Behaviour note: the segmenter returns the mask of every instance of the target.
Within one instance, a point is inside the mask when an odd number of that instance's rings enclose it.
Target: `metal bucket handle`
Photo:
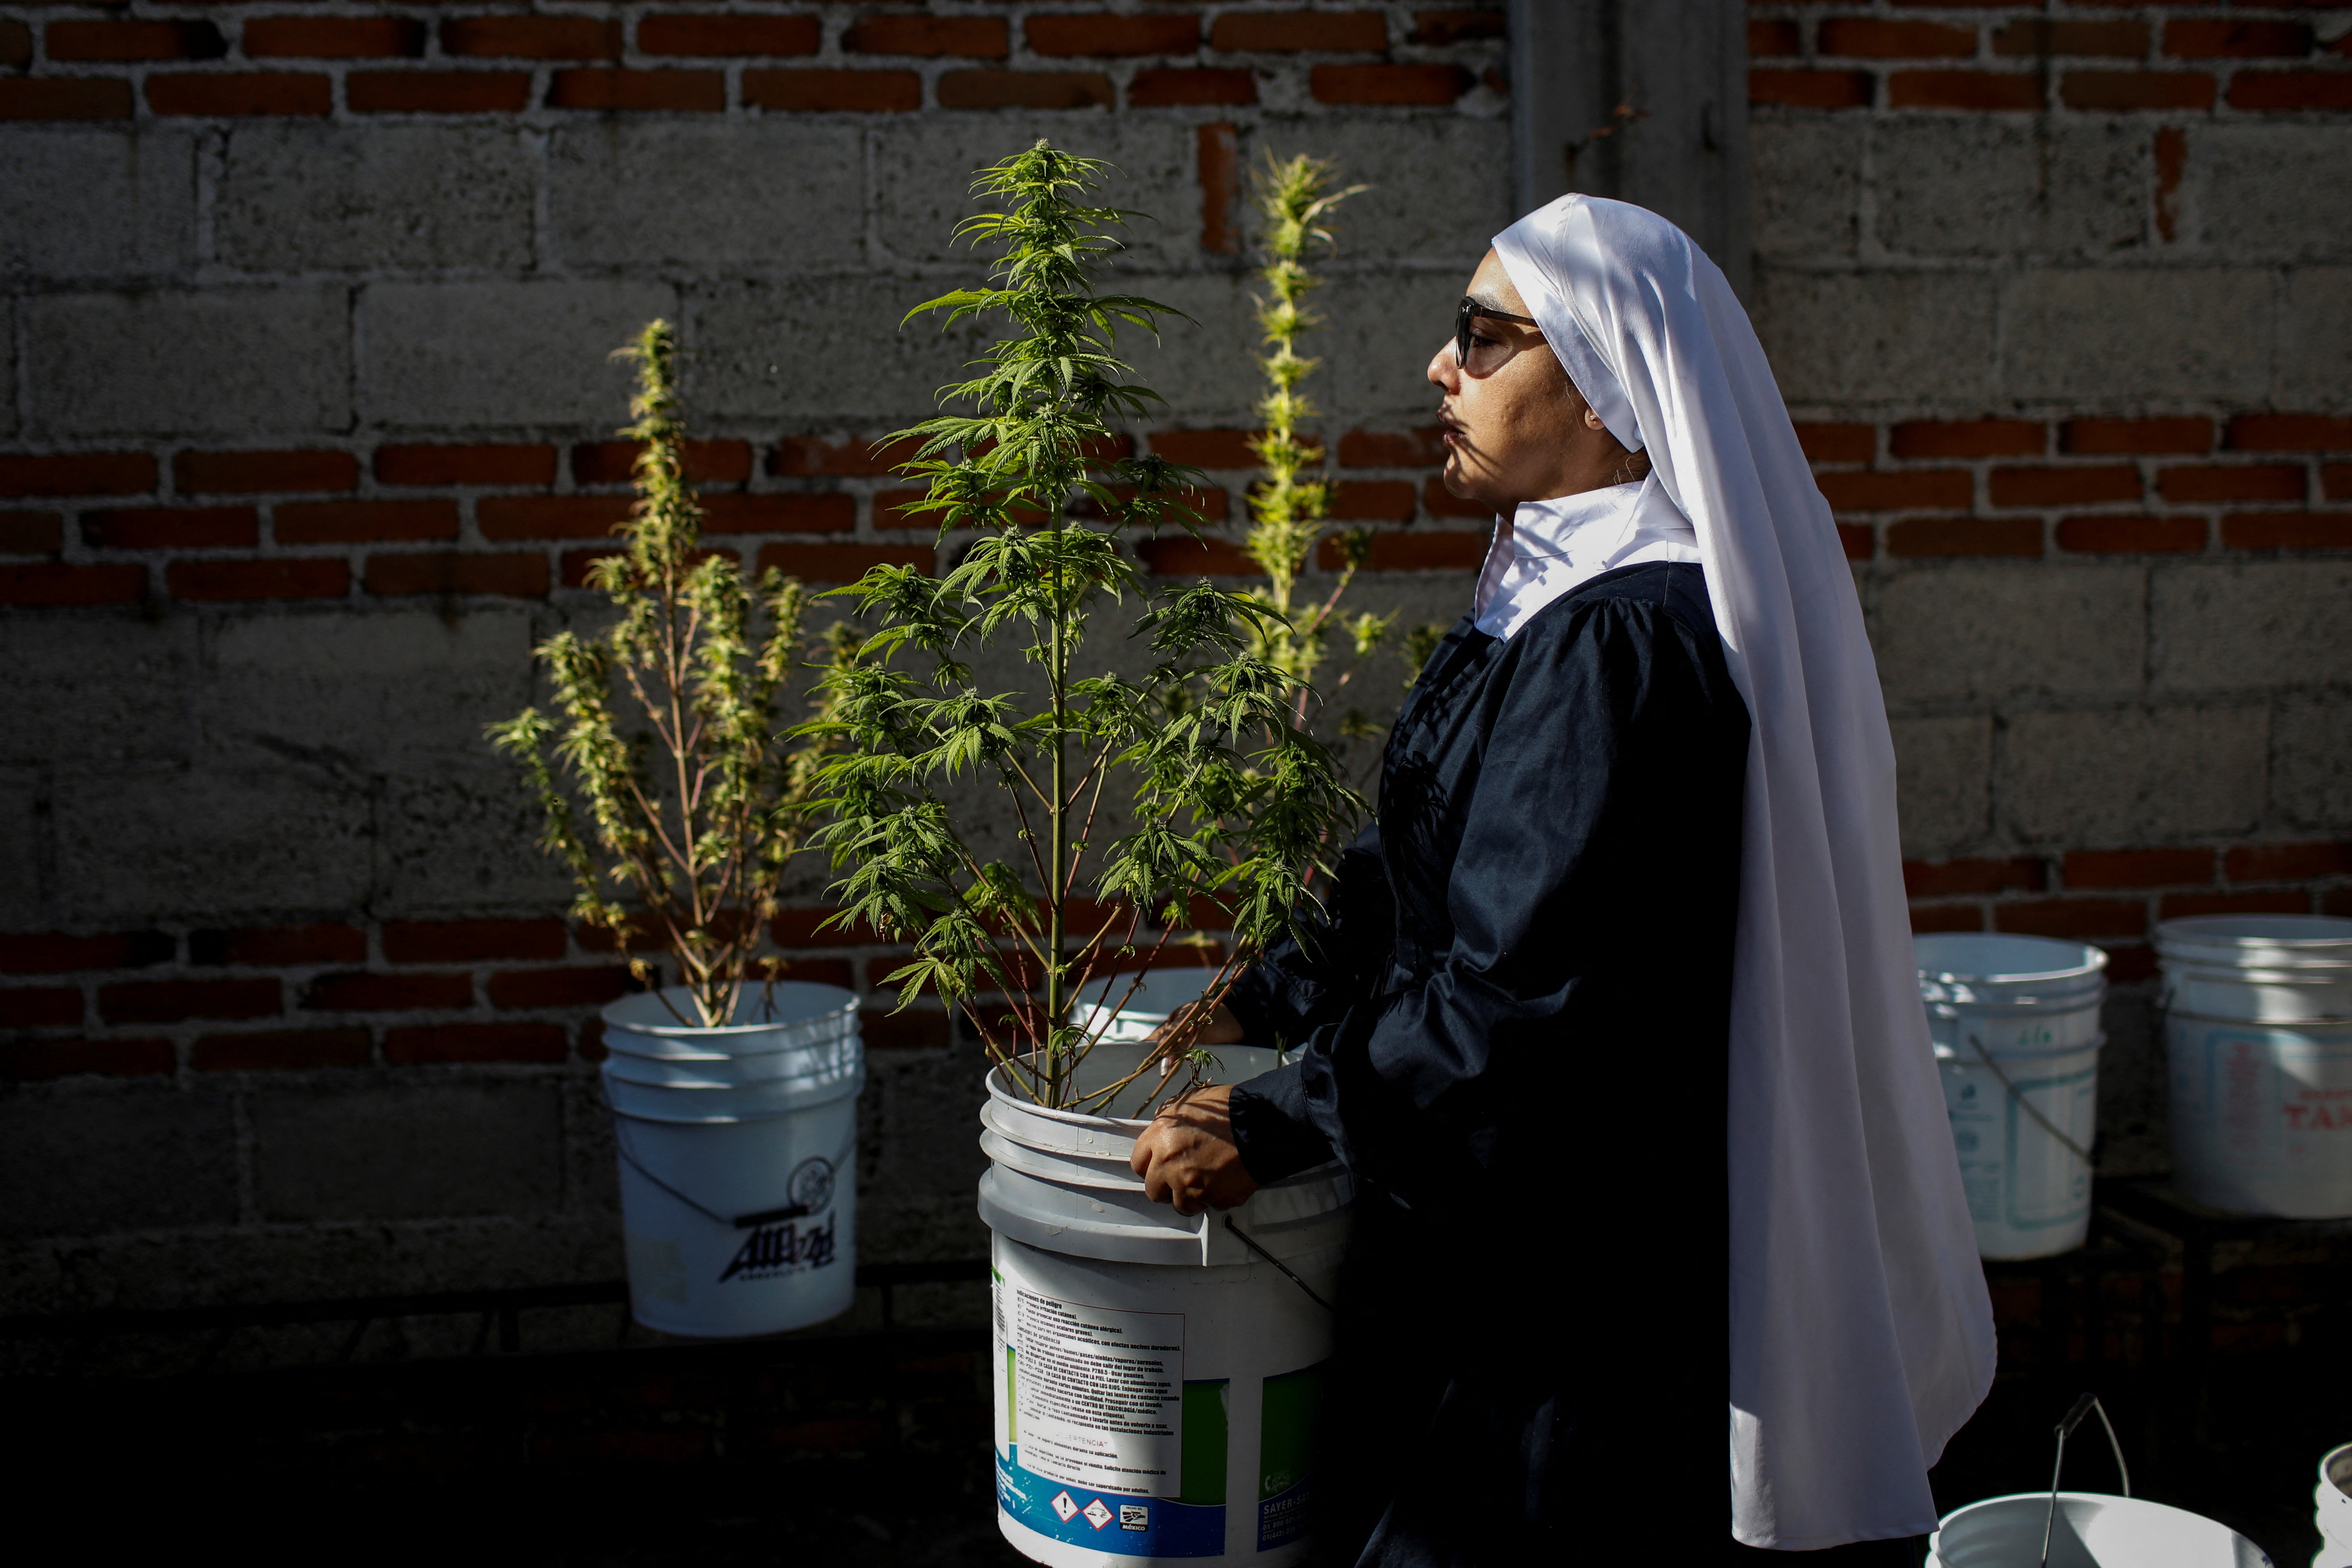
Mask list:
[[[2122,1494],[2127,1500],[2131,1496],[2128,1471],[2113,1424],[2095,1394],[2087,1391],[2081,1395],[2055,1428],[2056,1454],[2041,1557],[2041,1568],[2047,1568],[2051,1541],[2067,1436],[2088,1413],[2097,1412],[2118,1468]]]
[[[611,1111],[615,1147],[621,1160],[649,1183],[712,1221],[739,1229],[750,1229],[772,1223],[804,1217],[815,1211],[809,1204],[794,1204],[731,1216],[715,1212],[655,1174],[630,1150],[625,1129],[625,1116],[611,1107],[608,1100],[607,1110]]]
[[[2057,1127],[2017,1089],[1976,1036],[1969,1035],[1967,1040],[1976,1050],[1982,1063],[1992,1072],[2014,1102],[2036,1122],[2095,1173],[2095,1157]]]

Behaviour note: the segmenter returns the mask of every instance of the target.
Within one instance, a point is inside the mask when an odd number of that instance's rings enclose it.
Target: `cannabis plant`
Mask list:
[[[618,616],[601,637],[561,632],[538,647],[562,720],[533,708],[488,730],[495,745],[517,757],[544,811],[543,847],[567,864],[578,889],[573,916],[611,934],[641,982],[655,979],[650,963],[629,951],[640,940],[667,950],[675,963],[700,1027],[727,1024],[740,986],[764,967],[756,958],[763,921],[776,912],[780,877],[803,838],[822,739],[788,754],[777,744],[776,699],[793,668],[806,597],[800,584],[770,568],[748,587],[733,555],[698,548],[700,510],[684,473],[685,434],[677,382],[677,342],[670,323],[656,319],[615,356],[635,361],[639,382],[626,434],[640,444],[634,472],[639,498],[620,532],[624,548],[593,563],[588,583],[610,596]],[[846,640],[835,636],[836,657],[847,658]]]
[[[1200,1080],[1215,1064],[1192,1043],[1209,1009],[1192,1011],[1165,1051],[1082,1085],[1078,1074],[1115,1013],[1202,901],[1231,920],[1231,938],[1205,994],[1212,1001],[1295,918],[1335,826],[1360,808],[1326,749],[1297,722],[1301,680],[1261,654],[1279,613],[1260,599],[1202,583],[1147,595],[1121,542],[1139,531],[1197,524],[1185,498],[1195,473],[1153,457],[1106,462],[1115,421],[1140,416],[1160,401],[1117,356],[1120,330],[1156,331],[1170,307],[1095,288],[1129,212],[1087,204],[1104,166],[1040,142],[977,174],[974,190],[1004,206],[965,221],[958,235],[996,250],[988,285],[929,300],[908,315],[998,319],[1006,331],[941,400],[955,408],[892,436],[919,444],[903,469],[929,486],[918,508],[970,545],[945,576],[881,565],[845,590],[872,629],[854,656],[824,677],[833,711],[800,732],[845,743],[820,770],[830,820],[818,835],[837,870],[838,922],[866,922],[913,949],[890,979],[904,1003],[929,988],[964,1016],[1010,1083],[1043,1105],[1099,1110],[1148,1072],[1141,1107]],[[972,775],[1003,787],[1023,847],[1007,861],[981,847],[985,824],[959,818],[939,792]],[[1087,639],[1097,614],[1135,598],[1144,609],[1125,630],[1148,647],[1152,669],[1133,679],[1089,660]],[[988,689],[971,662],[983,646],[1014,640],[1034,677],[1027,690]]]

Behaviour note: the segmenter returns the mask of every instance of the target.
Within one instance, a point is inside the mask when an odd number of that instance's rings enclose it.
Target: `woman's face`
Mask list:
[[[1575,390],[1538,327],[1482,316],[1473,318],[1470,363],[1457,363],[1456,342],[1449,336],[1428,363],[1427,378],[1444,393],[1438,413],[1447,455],[1442,479],[1450,494],[1505,510],[1522,501],[1558,498],[1615,482],[1626,454]],[[1530,316],[1496,252],[1489,249],[1465,291],[1477,302],[1515,316]]]

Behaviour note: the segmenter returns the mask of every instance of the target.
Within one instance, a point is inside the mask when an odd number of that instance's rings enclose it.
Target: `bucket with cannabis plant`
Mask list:
[[[607,936],[646,991],[605,1008],[604,1088],[614,1112],[635,1316],[662,1331],[707,1336],[769,1332],[821,1321],[847,1308],[853,1285],[855,1100],[864,1077],[855,995],[839,988],[783,982],[760,950],[783,874],[810,826],[812,785],[826,743],[820,736],[786,750],[777,705],[797,665],[806,597],[800,584],[771,569],[748,584],[733,555],[699,547],[700,510],[687,479],[675,331],[656,320],[620,354],[635,362],[636,505],[618,531],[621,548],[593,564],[588,584],[609,597],[614,618],[601,635],[560,632],[537,649],[553,691],[555,715],[533,708],[489,730],[495,745],[517,757],[544,812],[543,847],[568,866],[577,888],[572,915]]]
[[[943,542],[969,541],[944,577],[880,566],[845,592],[873,628],[853,657],[825,677],[833,711],[803,731],[845,743],[820,769],[841,921],[870,923],[912,950],[892,979],[906,1001],[929,989],[961,1016],[989,1055],[979,1208],[992,1231],[999,1528],[1032,1559],[1068,1566],[1171,1559],[1276,1568],[1303,1549],[1314,1383],[1331,1345],[1327,1300],[1347,1230],[1348,1178],[1334,1166],[1268,1185],[1229,1214],[1189,1217],[1148,1201],[1128,1162],[1145,1116],[1214,1073],[1247,1078],[1276,1064],[1273,1049],[1194,1045],[1209,1009],[1194,1008],[1160,1046],[1116,1036],[1109,1024],[1198,905],[1222,909],[1231,927],[1203,994],[1213,1002],[1312,901],[1308,885],[1338,828],[1359,809],[1327,749],[1299,723],[1301,681],[1262,652],[1281,612],[1263,598],[1199,584],[1150,594],[1124,545],[1137,531],[1190,524],[1185,471],[1154,458],[1106,461],[1116,421],[1145,415],[1157,401],[1118,357],[1119,331],[1156,331],[1168,308],[1095,287],[1126,214],[1089,201],[1103,166],[1041,143],[980,172],[975,188],[1002,205],[961,230],[998,251],[987,286],[953,291],[909,313],[1002,320],[1007,330],[946,400],[961,407],[906,430]],[[973,779],[997,786],[1018,847],[991,854],[989,821],[955,808]],[[982,679],[986,649],[1011,642],[1028,673],[1013,690]],[[1122,674],[1098,646],[1124,636],[1144,649],[1145,674]]]

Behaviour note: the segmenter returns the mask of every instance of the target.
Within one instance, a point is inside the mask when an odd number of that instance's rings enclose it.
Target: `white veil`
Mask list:
[[[1920,1002],[1901,871],[1890,730],[1850,570],[1754,330],[1719,269],[1676,226],[1641,207],[1571,194],[1525,217],[1493,241],[1510,277],[1573,381],[1622,443],[1647,449],[1663,490],[1695,525],[1715,616],[1754,723],[1746,780],[1730,1041],[1730,1477],[1734,1535],[1750,1545],[1798,1550],[1927,1532],[1936,1520],[1925,1473],[1991,1385],[1994,1329]]]

